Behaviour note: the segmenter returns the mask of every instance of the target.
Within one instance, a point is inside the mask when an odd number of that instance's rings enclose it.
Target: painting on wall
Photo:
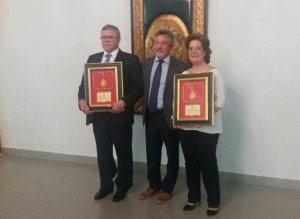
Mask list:
[[[153,0],[131,0],[131,12],[132,34],[132,52],[138,56],[142,60],[154,55],[153,46],[155,33],[159,30],[164,29],[170,30],[174,34],[175,40],[171,54],[175,57],[186,61],[186,50],[184,46],[184,40],[189,33],[194,32],[200,32],[206,35],[207,31],[207,16],[208,0],[159,0],[161,1]]]
[[[132,38],[132,52],[139,57],[141,61],[149,57],[154,56],[154,52],[153,48],[154,44],[155,33],[162,29],[170,30],[174,35],[174,44],[171,53],[173,56],[184,61],[187,61],[187,52],[184,43],[185,38],[187,37],[189,33],[196,32],[207,34],[207,20],[208,0],[135,0],[131,0],[131,16]],[[142,98],[137,103],[135,107],[136,114],[142,114]]]

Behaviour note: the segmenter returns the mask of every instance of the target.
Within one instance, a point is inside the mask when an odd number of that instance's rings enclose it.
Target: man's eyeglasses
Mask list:
[[[116,38],[117,37],[111,36],[101,36],[100,39],[103,40],[109,40],[110,41]]]

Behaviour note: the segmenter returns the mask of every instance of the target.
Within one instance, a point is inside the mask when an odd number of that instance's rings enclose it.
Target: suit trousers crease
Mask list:
[[[99,171],[100,181],[100,188],[106,190],[113,189],[114,185],[113,179],[117,173],[115,181],[117,189],[125,192],[132,186],[133,176],[133,169],[132,146],[132,125],[121,127],[114,126],[112,122],[112,115],[109,113],[100,113],[100,115],[95,116],[93,123],[93,129],[96,142],[97,154],[97,158]],[[117,156],[118,165],[116,165],[113,155],[113,147],[114,145]]]
[[[165,113],[161,112],[154,114],[150,112],[147,112],[146,119],[146,125],[145,129],[146,139],[146,144],[147,162],[149,187],[158,190],[160,189],[164,192],[172,192],[175,186],[178,174],[179,166],[179,138],[178,131],[170,129],[167,124],[165,118],[164,114]],[[168,159],[167,164],[167,172],[165,176],[162,181],[161,174],[161,156],[163,143],[165,144]]]
[[[195,203],[201,201],[201,175],[203,180],[204,186],[206,190],[208,199],[207,200],[209,207],[218,207],[220,203],[219,173],[218,168],[216,154],[216,149],[218,141],[219,134],[210,134],[202,132],[190,130],[179,130],[179,134],[181,142],[183,152],[185,160],[186,174],[187,183],[188,189],[188,202],[192,202]]]

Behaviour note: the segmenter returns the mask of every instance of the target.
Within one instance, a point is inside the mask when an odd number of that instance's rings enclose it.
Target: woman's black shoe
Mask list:
[[[183,210],[188,211],[192,210],[196,207],[194,206],[198,203],[193,203],[193,205],[187,204],[185,204],[184,208],[183,206]],[[199,204],[200,206],[200,202],[198,202]]]
[[[217,214],[218,212],[218,210],[213,210],[207,209],[207,215],[209,216],[213,216]]]
[[[183,210],[188,211],[193,210],[195,206],[195,204],[193,205],[184,204],[186,205],[183,207]]]

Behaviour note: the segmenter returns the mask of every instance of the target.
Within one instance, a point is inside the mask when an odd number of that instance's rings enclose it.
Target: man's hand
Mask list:
[[[94,113],[92,112],[94,111],[90,111],[90,110],[86,101],[87,100],[81,99],[79,101],[79,105],[82,112],[87,115],[90,114]]]
[[[111,105],[111,113],[118,114],[120,114],[123,110],[124,112],[124,108],[126,104],[125,103],[123,100],[120,100],[116,102]]]
[[[175,129],[177,129],[181,128],[179,125],[175,125],[175,119],[174,115],[171,115],[172,124]]]

